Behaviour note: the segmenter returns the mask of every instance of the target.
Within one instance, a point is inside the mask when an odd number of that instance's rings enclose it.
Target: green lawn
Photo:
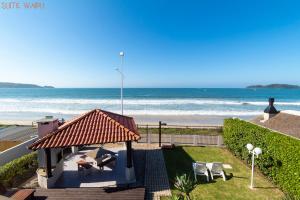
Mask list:
[[[232,200],[239,199],[247,199],[251,200],[258,199],[282,199],[283,193],[271,183],[262,175],[255,173],[255,184],[256,188],[252,190],[248,188],[250,179],[251,169],[234,156],[224,148],[210,147],[176,147],[175,150],[163,150],[171,188],[173,193],[177,193],[173,186],[173,181],[176,174],[181,175],[185,173],[193,177],[192,162],[196,161],[211,162],[220,162],[231,165],[232,169],[227,169],[225,170],[228,180],[224,182],[221,177],[214,180],[214,182],[206,183],[204,177],[197,176],[202,180],[197,181],[197,186],[193,191],[191,195],[192,199],[228,199]]]
[[[162,128],[162,134],[192,134],[190,135],[194,134],[197,135],[201,134],[210,135],[218,135],[222,134],[222,130],[221,128],[217,129],[213,129],[203,128],[199,129],[193,128]],[[149,130],[148,131],[152,133],[150,134],[158,134],[158,128],[149,128]],[[146,128],[140,128],[138,129],[141,134],[146,134]]]

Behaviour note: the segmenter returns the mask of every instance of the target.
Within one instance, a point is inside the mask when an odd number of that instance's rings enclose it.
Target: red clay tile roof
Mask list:
[[[136,141],[140,139],[140,136],[138,132],[133,118],[116,114],[98,109],[95,109],[76,118],[62,125],[54,132],[50,133],[42,138],[38,140],[28,147],[29,149],[34,150],[45,148],[56,148],[82,145],[99,144],[120,142],[129,141]]]

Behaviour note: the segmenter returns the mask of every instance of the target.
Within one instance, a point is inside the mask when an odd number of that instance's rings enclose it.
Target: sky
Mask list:
[[[243,87],[253,84],[283,83],[292,84],[300,84],[300,1],[229,0],[225,1],[209,0],[182,1],[150,0],[100,0],[96,1],[88,0],[54,0],[48,1],[38,0],[25,2],[40,2],[43,6],[39,9],[28,9],[23,6],[24,1],[12,1],[19,3],[19,8],[8,8],[8,0],[0,0],[0,82],[10,82],[29,83],[59,87],[120,87],[120,76],[115,69],[121,65],[119,51],[125,51],[124,61],[125,87],[190,87],[194,88],[203,87]]]

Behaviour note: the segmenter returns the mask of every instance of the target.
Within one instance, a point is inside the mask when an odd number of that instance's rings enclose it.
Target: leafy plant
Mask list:
[[[23,174],[31,170],[36,170],[38,164],[37,163],[37,155],[35,152],[23,156],[12,161],[0,167],[0,184],[2,184],[7,187],[8,187],[12,186],[14,179],[18,176],[23,176]]]
[[[196,186],[196,184],[194,180],[189,177],[185,174],[183,174],[183,175],[175,177],[175,181],[174,185],[177,190],[184,196],[189,200],[191,199],[190,196],[190,194],[192,191]]]
[[[262,154],[255,160],[256,164],[262,173],[265,175],[281,188],[285,192],[296,198],[300,198],[300,189],[299,185],[300,181],[300,140],[296,139],[262,127],[249,122],[237,119],[225,119],[224,124],[223,132],[224,138],[224,142],[228,149],[236,156],[245,161],[251,166],[251,158],[245,146],[248,142],[263,149],[262,150]]]
[[[184,196],[180,195],[173,194],[170,199],[171,200],[181,200],[184,198],[182,197]]]

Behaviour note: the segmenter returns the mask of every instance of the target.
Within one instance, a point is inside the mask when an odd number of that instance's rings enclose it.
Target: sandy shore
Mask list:
[[[0,120],[0,124],[7,125],[32,125],[33,120]]]
[[[193,125],[197,126],[204,125],[223,125],[223,121],[225,118],[229,118],[233,116],[217,116],[209,115],[205,116],[199,115],[133,115],[133,116],[137,124],[143,124],[156,125],[160,121],[164,122],[170,125]],[[0,124],[10,124],[27,125],[31,125],[33,121],[37,120],[39,119],[32,119],[16,120],[10,119],[12,120],[1,120],[0,118]],[[255,117],[256,116],[244,116],[238,118],[247,119],[251,119]]]

